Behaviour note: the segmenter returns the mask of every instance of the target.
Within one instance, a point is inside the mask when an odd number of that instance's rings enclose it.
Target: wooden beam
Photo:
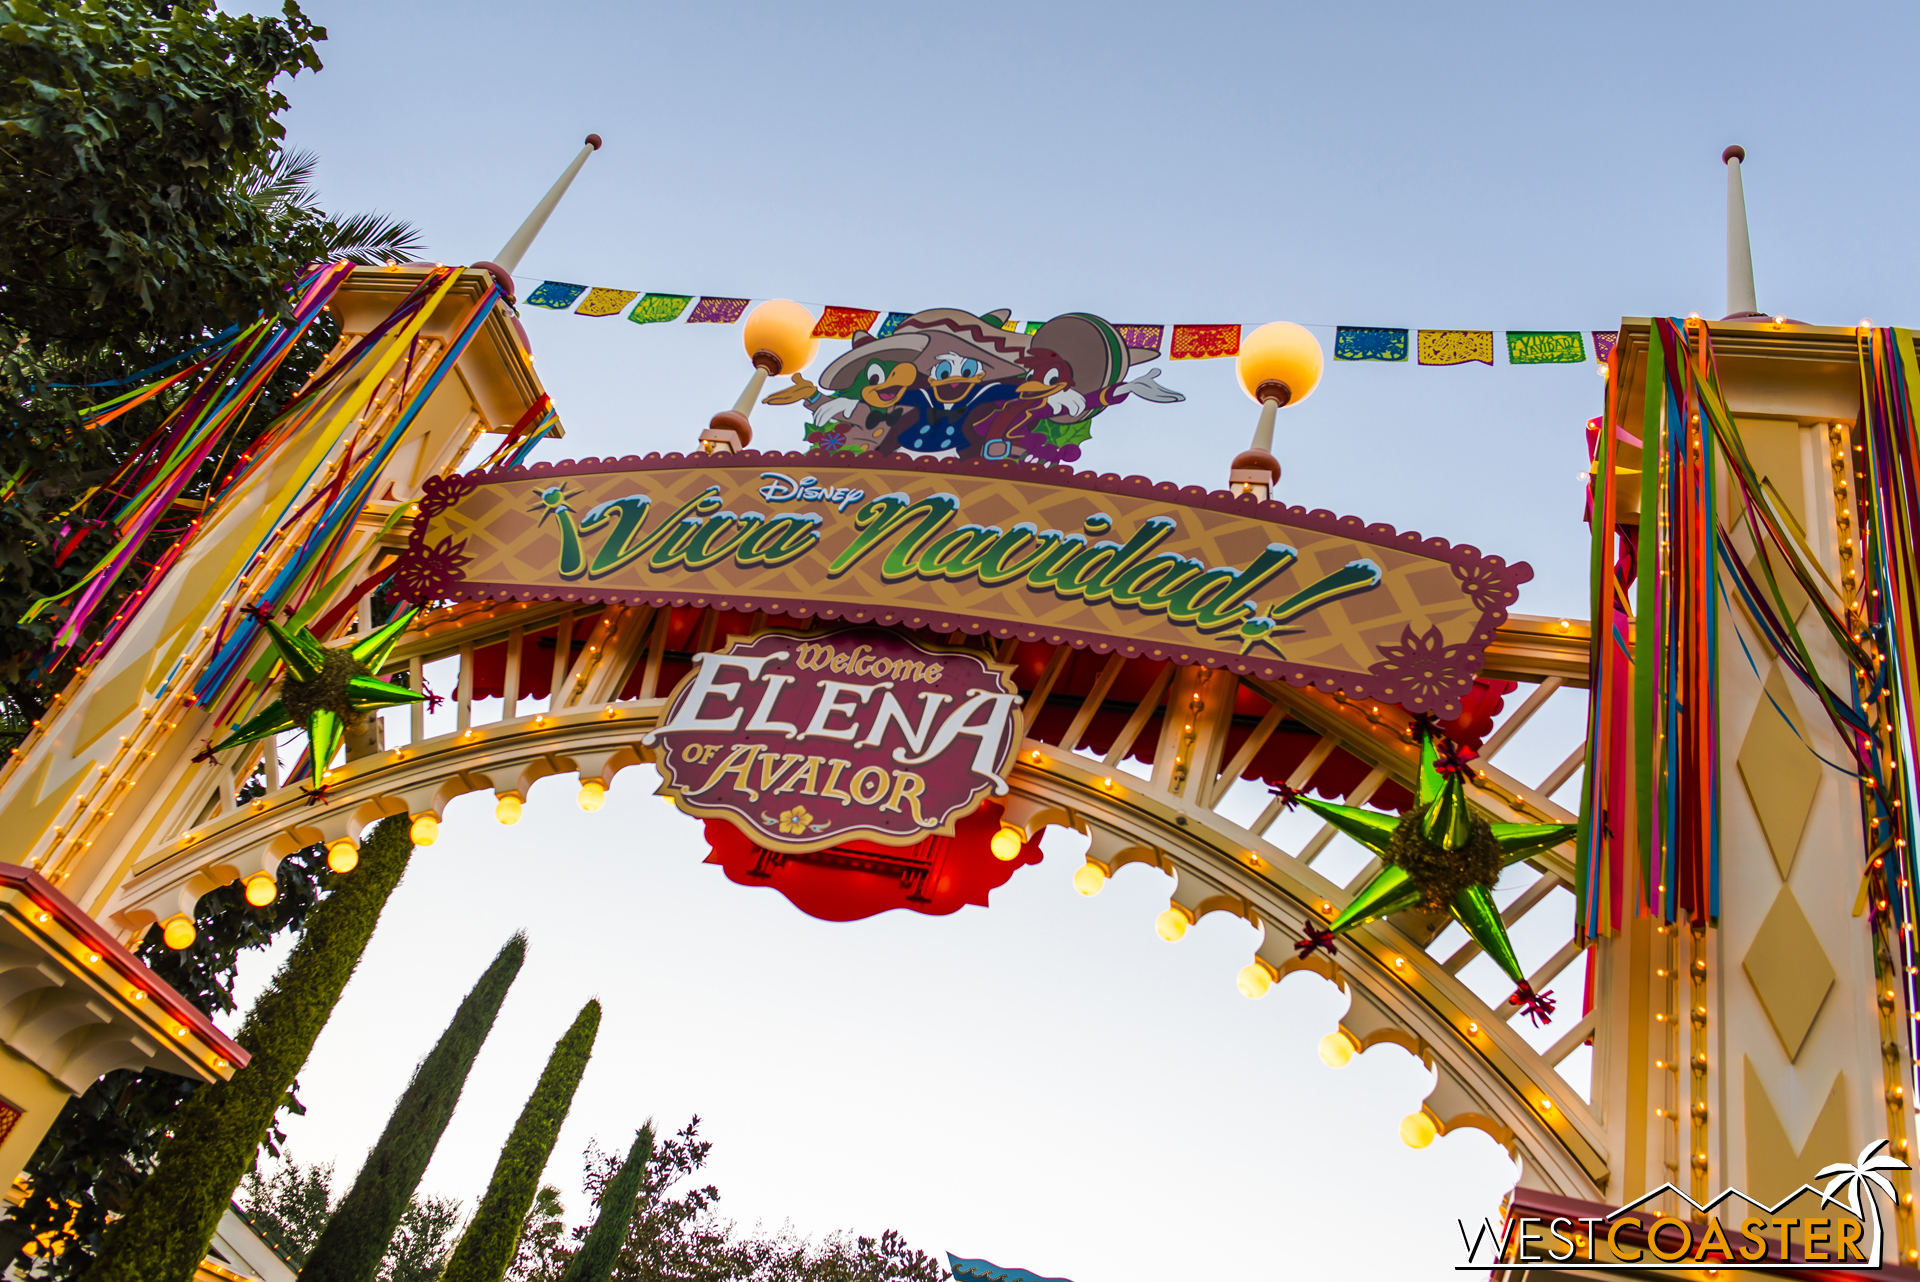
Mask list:
[[[1065,752],[1075,751],[1081,739],[1117,678],[1126,661],[1123,655],[1116,653],[1110,656],[1058,746]]]
[[[1506,622],[1497,628],[1494,641],[1487,647],[1482,677],[1536,682],[1557,675],[1567,684],[1583,688],[1588,685],[1591,629],[1586,620],[1510,614]]]
[[[1563,677],[1553,676],[1543,681],[1526,699],[1483,743],[1477,755],[1478,759],[1488,761],[1516,734],[1564,683]]]
[[[1285,708],[1276,701],[1271,703],[1269,708],[1225,769],[1218,775],[1204,796],[1197,799],[1200,804],[1212,807],[1228,791],[1257,754],[1265,745],[1285,715]]]
[[[1175,673],[1176,666],[1169,661],[1163,668],[1137,706],[1112,747],[1103,759],[1104,766],[1115,766],[1131,747],[1157,707]]]
[[[1338,745],[1331,736],[1323,736],[1309,752],[1286,782],[1288,786],[1297,790],[1306,786],[1321,766]],[[1283,799],[1276,795],[1259,816],[1250,830],[1257,836],[1262,836],[1277,819],[1284,807]]]
[[[1056,647],[1039,680],[1024,702],[1022,712],[1022,738],[1030,736],[1034,726],[1044,709],[1046,701],[1073,652],[1071,646],[1061,645]]]

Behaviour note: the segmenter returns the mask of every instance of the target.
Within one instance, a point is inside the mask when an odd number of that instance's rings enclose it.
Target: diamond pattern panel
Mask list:
[[[1782,880],[1788,880],[1821,779],[1821,767],[1807,747],[1808,730],[1795,707],[1782,671],[1777,665],[1772,668],[1741,745],[1736,762]]]
[[[1838,976],[1790,887],[1782,887],[1741,963],[1790,1060],[1795,1059]]]

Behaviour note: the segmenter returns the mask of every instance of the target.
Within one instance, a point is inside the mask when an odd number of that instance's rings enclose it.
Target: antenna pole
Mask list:
[[[520,227],[491,261],[510,277],[588,158],[603,145],[598,134],[588,134],[584,145],[552,187],[530,213]]]
[[[1727,309],[1729,318],[1758,314],[1753,268],[1741,168],[1745,156],[1744,147],[1732,145],[1722,151],[1728,177],[1727,214],[1727,266],[1726,275]]]

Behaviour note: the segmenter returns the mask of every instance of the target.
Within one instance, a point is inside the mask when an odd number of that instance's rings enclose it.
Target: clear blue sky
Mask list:
[[[1622,314],[1724,312],[1722,146],[1743,143],[1760,306],[1814,322],[1913,323],[1912,162],[1890,142],[1912,109],[1913,10],[1893,5],[1348,6],[383,4],[315,0],[327,70],[291,83],[290,141],[317,149],[328,206],[392,210],[422,226],[436,258],[465,262],[493,255],[590,130],[607,139],[521,268],[527,279],[891,308],[1007,307],[1024,319],[1083,309],[1122,321],[1611,329]],[[568,783],[536,787],[518,828],[498,828],[481,799],[457,806],[414,866],[300,1086],[311,1113],[289,1126],[296,1154],[355,1168],[409,1070],[501,939],[525,925],[533,952],[432,1171],[432,1190],[472,1198],[553,1039],[589,993],[608,1005],[601,1043],[549,1172],[579,1213],[578,1153],[590,1135],[615,1147],[642,1117],[704,1116],[726,1212],[809,1231],[901,1227],[915,1243],[1087,1282],[1268,1278],[1288,1264],[1328,1277],[1452,1277],[1456,1217],[1492,1214],[1516,1171],[1492,1142],[1471,1131],[1412,1153],[1394,1131],[1423,1095],[1423,1070],[1389,1047],[1332,1072],[1313,1053],[1344,1000],[1306,976],[1251,1004],[1233,991],[1251,936],[1217,914],[1174,947],[1152,934],[1165,883],[1136,867],[1092,901],[1071,893],[1072,843],[1011,883],[989,910],[828,926],[700,865],[700,835],[631,770],[598,815],[576,810]],[[1585,615],[1582,428],[1601,398],[1593,368],[1331,365],[1319,391],[1281,416],[1282,496],[1532,562],[1523,611]],[[735,330],[637,326],[528,311],[527,327],[570,434],[544,458],[685,449],[748,373]],[[1225,361],[1162,365],[1183,405],[1125,405],[1102,417],[1082,466],[1218,486],[1254,418]],[[1502,763],[1542,776],[1566,751],[1567,717]],[[798,412],[761,409],[760,442],[798,444]]]

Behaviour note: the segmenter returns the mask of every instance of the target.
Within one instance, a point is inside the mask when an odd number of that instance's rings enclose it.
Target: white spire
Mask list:
[[[590,155],[602,146],[602,140],[598,134],[588,134],[585,144],[556,182],[492,261],[506,273],[511,275]]]
[[[1726,283],[1728,317],[1758,314],[1741,167],[1745,156],[1744,148],[1736,144],[1726,148],[1722,154],[1728,175],[1727,218],[1727,260]]]

